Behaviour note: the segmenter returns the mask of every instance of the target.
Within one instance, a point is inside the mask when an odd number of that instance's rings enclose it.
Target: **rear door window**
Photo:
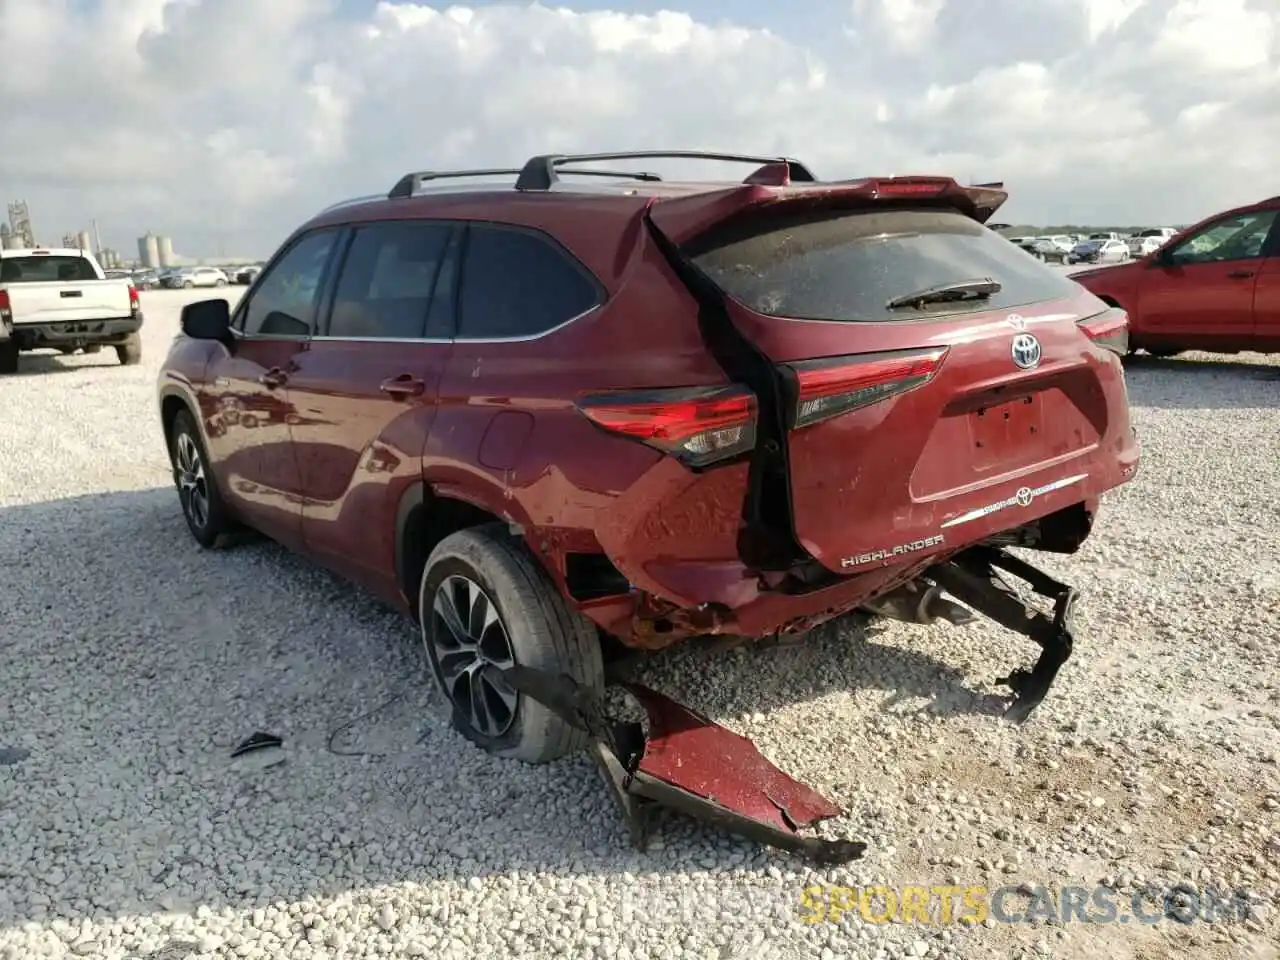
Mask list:
[[[453,267],[448,260],[454,228],[451,224],[405,221],[361,226],[356,231],[338,279],[327,335],[334,338],[419,339],[425,337],[448,337],[451,331]]]
[[[604,300],[595,278],[552,239],[536,231],[485,224],[470,226],[462,270],[458,339],[515,339],[537,336],[586,313]]]
[[[1075,284],[987,227],[956,211],[900,209],[876,211],[772,214],[721,227],[686,246],[685,253],[725,292],[754,311],[770,316],[827,321],[895,321],[976,311],[1006,309],[1075,295]],[[886,306],[891,300],[937,286],[988,278],[997,281],[1002,288],[988,298],[893,309]]]
[[[6,257],[0,260],[0,283],[45,282],[75,282],[92,281],[98,279],[93,267],[85,257],[75,256],[37,256]]]

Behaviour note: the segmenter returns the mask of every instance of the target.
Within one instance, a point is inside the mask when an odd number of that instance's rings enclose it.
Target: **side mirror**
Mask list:
[[[181,312],[181,326],[183,334],[194,339],[224,341],[229,337],[230,325],[230,306],[227,300],[219,298],[200,301],[185,305]]]

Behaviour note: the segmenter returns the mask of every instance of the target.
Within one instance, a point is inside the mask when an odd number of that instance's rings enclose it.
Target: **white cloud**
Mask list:
[[[777,30],[708,21],[690,0],[686,9],[650,15],[597,11],[495,2],[463,7],[384,2],[357,15],[320,0],[0,0],[6,67],[0,71],[0,200],[26,199],[41,237],[52,240],[97,218],[106,240],[128,251],[147,228],[173,235],[181,252],[266,254],[298,222],[335,199],[387,189],[408,169],[516,164],[539,152],[660,147],[757,151],[801,156],[827,176],[920,171],[1006,181],[1012,194],[1002,220],[1179,223],[1272,191],[1280,130],[1280,4],[1264,0],[986,0],[982,17],[964,0],[860,0],[845,7],[854,14],[804,35],[779,11]]]

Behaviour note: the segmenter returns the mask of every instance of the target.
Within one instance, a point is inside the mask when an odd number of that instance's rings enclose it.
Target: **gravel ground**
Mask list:
[[[0,381],[0,957],[441,957],[1096,958],[1275,957],[1280,856],[1280,498],[1280,358],[1196,356],[1134,363],[1128,382],[1146,457],[1141,478],[1109,500],[1094,536],[1079,556],[1046,563],[1085,590],[1082,642],[1051,697],[1025,729],[1001,722],[992,679],[1032,656],[1030,644],[990,626],[829,628],[798,649],[672,654],[645,668],[645,680],[752,736],[781,767],[828,793],[850,812],[826,830],[870,842],[866,859],[825,871],[684,821],[672,821],[648,854],[631,852],[607,792],[586,758],[533,769],[490,759],[451,732],[407,623],[359,592],[267,542],[209,554],[191,543],[169,484],[152,387],[187,293],[147,292],[144,365],[122,369],[109,352],[93,357],[24,356],[20,375]],[[1238,923],[897,924],[802,922],[801,889],[813,885],[1107,885],[1127,895],[1145,882],[1251,890],[1254,919]],[[283,765],[235,765],[231,746],[259,729],[283,736]]]

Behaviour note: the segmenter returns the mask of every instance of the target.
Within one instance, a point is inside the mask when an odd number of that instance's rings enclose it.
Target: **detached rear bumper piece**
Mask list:
[[[39,349],[43,347],[60,347],[95,343],[104,344],[123,342],[129,335],[138,332],[144,319],[140,316],[101,320],[36,323],[18,323],[13,326],[10,334],[23,350]]]
[[[518,667],[498,672],[508,686],[540,702],[591,737],[593,754],[625,817],[635,846],[644,849],[661,812],[673,810],[711,823],[752,840],[801,854],[819,863],[843,863],[862,856],[866,843],[801,836],[798,830],[842,813],[841,809],[810,788],[788,776],[763,757],[751,741],[656,692],[637,684],[620,684],[645,710],[650,721],[647,738],[640,723],[619,723],[606,716],[601,701],[570,678]]]

